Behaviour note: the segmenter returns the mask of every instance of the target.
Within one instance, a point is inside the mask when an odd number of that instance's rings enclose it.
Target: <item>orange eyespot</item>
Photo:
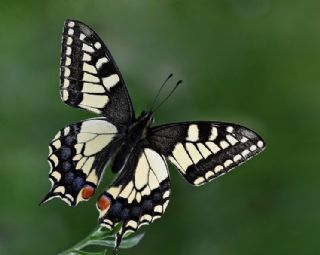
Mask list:
[[[98,199],[97,204],[98,209],[103,210],[105,210],[109,208],[111,203],[110,199],[107,196],[103,195]]]
[[[87,200],[88,199],[93,195],[95,190],[92,186],[88,185],[86,185],[82,190],[81,194],[83,199]]]

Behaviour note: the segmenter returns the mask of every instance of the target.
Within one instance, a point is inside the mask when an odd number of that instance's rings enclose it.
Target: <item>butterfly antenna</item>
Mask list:
[[[176,84],[175,86],[171,91],[162,101],[158,106],[153,109],[153,113],[154,112],[162,106],[170,97],[182,82],[182,80],[179,80]]]
[[[151,110],[153,108],[163,88],[169,79],[173,77],[173,73],[171,73],[165,80],[158,91],[151,106]]]

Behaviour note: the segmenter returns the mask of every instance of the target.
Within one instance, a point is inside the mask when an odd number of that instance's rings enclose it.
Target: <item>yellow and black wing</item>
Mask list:
[[[99,36],[88,26],[78,21],[72,20],[66,20],[63,31],[61,56],[60,65],[60,94],[63,101],[70,106],[81,108],[105,116],[110,122],[127,126],[134,121],[134,113],[132,105],[125,83],[119,70],[111,54]]]
[[[80,201],[87,200],[93,195],[103,173],[104,168],[119,145],[122,140],[122,131],[114,125],[107,121],[104,117],[86,120],[66,127],[58,132],[52,141],[49,146],[49,152],[48,161],[51,169],[49,173],[49,178],[53,186],[41,203],[45,202],[54,197],[59,197],[69,205],[74,206]]]
[[[135,232],[141,225],[149,224],[162,216],[169,202],[170,190],[170,181],[166,162],[164,157],[153,149],[147,146],[137,146],[130,155],[126,165],[112,184],[104,192],[98,199],[97,203],[97,207],[100,213],[99,220],[102,225],[110,229],[114,228],[116,224],[121,223],[122,225],[121,229],[117,235],[115,249],[116,251],[119,246],[123,236],[128,232]]]
[[[155,150],[163,155],[172,163],[173,163],[188,182],[194,185],[202,185],[228,172],[248,160],[262,151],[265,147],[265,143],[261,137],[250,129],[235,124],[218,122],[188,122],[184,123],[169,124],[153,128],[150,133],[148,139],[151,145]]]

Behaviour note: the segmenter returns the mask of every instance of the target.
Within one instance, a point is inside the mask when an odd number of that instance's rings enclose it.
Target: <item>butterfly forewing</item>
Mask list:
[[[122,221],[122,227],[117,237],[116,247],[119,245],[124,234],[128,232],[135,232],[141,225],[149,224],[162,216],[169,202],[170,190],[170,182],[166,162],[164,157],[151,148],[145,147],[136,147],[131,155],[128,162],[123,170],[110,187],[98,198],[97,206],[100,213],[100,220],[101,224],[111,229],[118,223]],[[103,206],[107,199],[107,206]]]
[[[52,183],[52,187],[50,191],[43,201],[44,202],[54,197],[59,197],[72,206],[83,200],[87,200],[93,195],[102,175],[105,166],[121,141],[121,131],[114,125],[109,122],[104,118],[95,118],[68,126],[58,132],[58,133],[49,145],[49,154],[48,159],[51,169],[49,173],[49,178]]]
[[[183,123],[171,124],[153,128],[150,134],[149,141],[156,150],[165,156],[177,167],[181,174],[185,177],[187,181],[194,185],[201,185],[216,178],[227,172],[256,155],[264,149],[265,144],[261,137],[252,131],[244,127],[238,125],[218,122],[192,122],[188,123]]]
[[[64,27],[62,40],[60,82],[60,94],[63,101],[69,105],[91,111],[95,113],[104,115],[113,123],[128,125],[134,120],[134,115],[131,102],[124,82],[121,74],[116,65],[110,53],[103,42],[95,32],[85,24],[77,21],[66,20]]]

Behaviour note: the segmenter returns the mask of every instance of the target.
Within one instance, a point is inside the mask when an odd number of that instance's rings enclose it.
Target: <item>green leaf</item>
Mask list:
[[[91,252],[83,251],[83,248],[90,246],[96,246],[109,247],[113,248],[115,241],[115,234],[120,230],[121,226],[119,223],[112,231],[104,229],[105,228],[98,227],[88,236],[76,244],[71,248],[59,254],[62,255],[104,255],[106,251],[105,249],[100,252]],[[128,236],[124,237],[121,243],[120,248],[125,249],[130,248],[137,245],[143,237],[144,233],[130,238]]]
[[[85,246],[94,245],[101,246],[110,247],[114,247],[114,240],[91,240],[86,243],[87,245]]]
[[[141,234],[140,234],[130,238],[126,238],[122,240],[120,247],[121,248],[125,249],[133,247],[137,245],[143,237],[144,235],[144,233],[143,233]]]

